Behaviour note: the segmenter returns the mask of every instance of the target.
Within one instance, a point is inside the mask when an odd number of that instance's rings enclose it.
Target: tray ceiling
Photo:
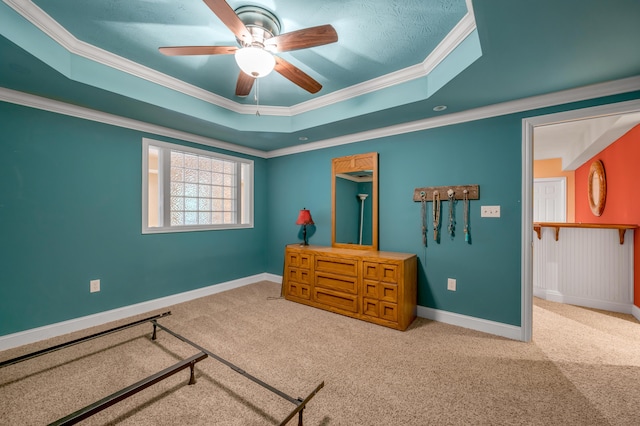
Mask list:
[[[634,0],[590,1],[564,1],[540,0],[535,2],[442,0],[391,2],[385,0],[335,1],[313,1],[275,0],[250,2],[273,12],[281,22],[284,32],[331,23],[339,35],[338,43],[280,54],[324,85],[320,92],[312,96],[275,72],[259,81],[259,107],[253,94],[243,99],[233,95],[238,72],[233,56],[166,57],[158,52],[158,46],[187,45],[235,45],[235,38],[202,1],[160,1],[4,0],[0,5],[0,50],[3,60],[0,69],[0,86],[221,141],[265,151],[270,151],[468,110],[529,97],[640,75],[640,62],[636,42],[640,37],[640,3]],[[234,9],[249,3],[232,0],[227,3]],[[438,105],[447,105],[446,111],[433,111]]]

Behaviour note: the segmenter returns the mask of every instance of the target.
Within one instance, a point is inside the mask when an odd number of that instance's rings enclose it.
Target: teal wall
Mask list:
[[[180,143],[172,139],[0,102],[0,245],[0,335],[8,334],[265,272],[266,268],[266,216],[261,214],[266,208],[266,160],[255,157],[255,227],[251,229],[141,235],[141,146],[143,137]],[[90,279],[101,279],[101,292],[89,293]]]
[[[319,245],[331,245],[331,158],[375,151],[379,153],[379,250],[416,253],[419,259],[418,305],[517,326],[521,324],[521,234],[522,118],[638,98],[639,92],[618,96],[492,118],[270,159],[268,163],[269,219],[268,235],[269,247],[268,272],[282,274],[284,245],[296,242],[295,213],[304,205],[313,212],[316,231],[308,243]],[[470,204],[470,243],[464,241],[463,206],[460,201],[455,207],[457,222],[455,238],[450,238],[447,232],[448,202],[442,204],[442,234],[439,242],[433,242],[433,231],[429,229],[427,247],[422,244],[421,223],[421,204],[412,200],[414,189],[418,187],[456,185],[479,184],[480,200],[472,200]],[[501,205],[501,218],[480,218],[480,205]],[[447,278],[456,278],[457,292],[447,291]],[[428,203],[428,215],[433,204]]]
[[[372,182],[358,182],[347,179],[340,178],[336,178],[335,186],[336,196],[336,216],[336,233],[335,238],[337,243],[358,244],[360,240],[361,218],[362,215],[362,245],[372,245]],[[367,194],[368,196],[364,201],[364,207],[358,196],[360,194]]]
[[[521,122],[511,116],[479,121],[271,159],[268,164],[269,193],[277,192],[277,198],[270,203],[269,240],[270,245],[269,272],[281,274],[283,257],[282,250],[287,243],[295,242],[295,218],[289,219],[302,204],[312,211],[317,232],[310,240],[310,244],[331,245],[331,158],[374,151],[379,153],[379,250],[419,254],[419,305],[452,311],[517,325],[520,321],[520,224]],[[431,229],[426,249],[422,244],[420,205],[412,200],[415,187],[463,184],[480,184],[481,201],[471,202],[471,225],[472,244],[465,243],[462,231],[462,204],[457,204],[458,231],[454,240],[444,235],[438,244],[433,241]],[[502,205],[501,219],[480,219],[480,203],[488,205]],[[447,277],[457,278],[458,292],[447,291]],[[448,206],[443,202],[443,220],[448,213]]]
[[[347,179],[337,178],[335,183],[336,199],[336,210],[341,213],[336,216],[336,242],[352,244],[357,244],[359,237],[359,225],[360,211],[356,195],[358,192],[358,183]]]
[[[141,139],[145,137],[181,143],[163,137],[0,102],[0,295],[0,336],[265,272],[282,275],[284,245],[301,242],[300,227],[295,224],[300,208],[310,208],[315,225],[308,227],[310,244],[331,245],[331,158],[374,151],[379,153],[379,242],[381,250],[415,253],[419,258],[418,305],[513,325],[520,325],[521,175],[522,118],[602,104],[640,98],[640,91],[606,98],[453,125],[401,135],[269,159],[255,158],[255,225],[253,229],[141,235]],[[427,248],[422,245],[420,205],[411,199],[415,187],[461,184],[480,184],[480,200],[471,202],[471,243],[464,242],[461,203],[456,205],[457,231],[453,240],[446,233],[447,202],[442,206],[443,234],[439,242],[434,242],[430,228]],[[480,205],[501,205],[500,219],[480,218]],[[101,279],[102,291],[92,294],[88,292],[90,279]],[[447,278],[457,278],[458,291],[446,290]]]

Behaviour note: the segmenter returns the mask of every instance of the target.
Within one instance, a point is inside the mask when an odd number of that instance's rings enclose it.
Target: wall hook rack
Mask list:
[[[456,186],[446,186],[424,187],[414,189],[413,200],[415,202],[422,202],[424,193],[425,202],[433,201],[433,196],[434,192],[438,192],[441,200],[448,200],[448,190],[454,190],[454,200],[462,200],[464,195],[464,191],[467,190],[467,198],[470,200],[479,200],[479,185],[458,185]]]

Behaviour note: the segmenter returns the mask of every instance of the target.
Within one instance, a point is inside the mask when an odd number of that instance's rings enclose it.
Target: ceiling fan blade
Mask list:
[[[170,56],[193,55],[209,55],[230,54],[234,54],[239,49],[235,46],[178,46],[176,47],[160,47],[159,51],[165,55]]]
[[[265,41],[265,48],[273,52],[282,52],[319,46],[336,42],[338,40],[338,36],[333,26],[329,25],[322,25],[286,33],[270,38]]]
[[[233,10],[225,0],[203,0],[204,2],[213,12],[231,31],[237,38],[247,44],[251,44],[253,40],[253,37],[244,24],[238,17],[234,10]]]
[[[322,85],[298,68],[292,64],[277,56],[275,56],[276,61],[275,70],[276,71],[292,82],[311,93],[317,93],[322,87]]]
[[[255,78],[252,77],[241,71],[240,71],[237,82],[235,94],[240,97],[244,97],[248,96],[252,88],[255,81]]]

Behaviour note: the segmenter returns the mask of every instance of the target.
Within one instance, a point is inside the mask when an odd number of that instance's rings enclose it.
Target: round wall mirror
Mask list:
[[[591,164],[588,179],[588,195],[589,203],[592,213],[596,216],[601,216],[604,210],[606,198],[606,178],[603,164],[600,160],[596,160]]]

